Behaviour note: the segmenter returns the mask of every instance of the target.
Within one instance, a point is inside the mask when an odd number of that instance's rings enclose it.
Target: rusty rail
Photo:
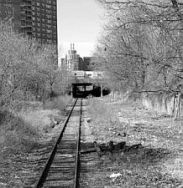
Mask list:
[[[81,99],[80,109],[80,113],[79,128],[78,134],[77,145],[77,149],[76,153],[77,151],[76,157],[76,161],[75,172],[74,187],[75,188],[79,188],[79,176],[80,160],[80,142],[81,132],[82,116],[82,101]]]
[[[56,154],[57,146],[60,142],[62,138],[64,132],[66,128],[68,122],[70,118],[74,108],[76,105],[78,99],[76,99],[68,116],[64,123],[64,126],[59,136],[49,157],[43,170],[40,177],[35,186],[35,188],[41,188],[43,185],[45,181],[50,167],[53,161],[55,154]]]

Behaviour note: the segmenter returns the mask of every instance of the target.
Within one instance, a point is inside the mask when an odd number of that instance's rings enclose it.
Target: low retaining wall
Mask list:
[[[177,101],[177,97],[176,96],[172,94],[156,93],[157,94],[154,93],[150,94],[143,94],[141,100],[142,98],[142,103],[146,108],[151,109],[160,113],[165,114],[172,115],[172,117],[175,113],[175,109]]]

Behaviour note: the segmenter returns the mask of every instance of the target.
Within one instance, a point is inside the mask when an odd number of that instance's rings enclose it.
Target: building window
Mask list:
[[[47,30],[47,33],[52,33],[52,30]]]
[[[50,9],[51,7],[51,5],[46,4],[46,8]]]
[[[51,14],[52,12],[52,11],[47,9],[46,12],[47,14]]]
[[[47,3],[51,4],[51,0],[47,0]]]
[[[56,16],[54,15],[51,17],[55,20],[56,20]]]
[[[50,24],[53,22],[50,20],[46,21]]]
[[[47,38],[51,38],[53,36],[49,33],[47,33]]]
[[[48,19],[51,19],[51,15],[46,15],[47,20]]]

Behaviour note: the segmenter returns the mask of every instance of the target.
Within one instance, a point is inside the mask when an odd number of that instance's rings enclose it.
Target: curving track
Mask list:
[[[35,188],[39,188],[43,187],[48,188],[50,187],[55,188],[78,188],[79,186],[79,161],[80,139],[81,130],[82,114],[82,99],[76,99],[65,122],[64,121],[64,126],[49,157],[43,170],[35,186]]]

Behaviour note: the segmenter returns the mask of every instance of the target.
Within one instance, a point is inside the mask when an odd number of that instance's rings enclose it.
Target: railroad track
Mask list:
[[[81,129],[82,115],[82,99],[76,99],[73,106],[72,106],[67,118],[64,123],[63,129],[62,130],[55,144],[40,176],[35,186],[35,188],[39,188],[43,187],[47,188],[51,187],[68,188],[78,188],[79,186],[79,160],[80,140]]]

